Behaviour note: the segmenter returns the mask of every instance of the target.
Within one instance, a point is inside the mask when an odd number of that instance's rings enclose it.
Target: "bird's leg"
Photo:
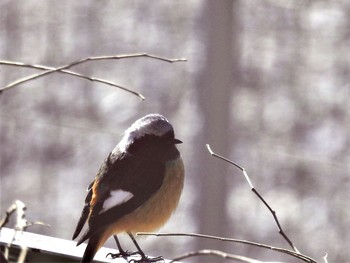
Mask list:
[[[114,238],[118,248],[119,252],[119,253],[112,254],[114,253],[108,253],[106,256],[106,257],[111,256],[114,260],[114,258],[123,257],[125,259],[129,256],[137,254],[139,254],[138,250],[137,252],[132,252],[126,251],[121,247],[120,242],[117,236],[118,235],[113,235]]]
[[[161,256],[153,258],[150,258],[146,256],[144,252],[143,252],[138,244],[135,239],[131,232],[127,232],[129,236],[138,250],[139,255],[140,253],[141,259],[139,260],[132,259],[129,263],[133,262],[134,263],[150,263],[154,262],[163,261],[164,263],[164,258]]]

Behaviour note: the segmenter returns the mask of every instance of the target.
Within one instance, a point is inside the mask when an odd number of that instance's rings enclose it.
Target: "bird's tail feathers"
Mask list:
[[[86,248],[81,262],[87,263],[92,261],[96,253],[103,245],[106,241],[113,233],[109,231],[109,229],[104,228],[100,230],[99,230],[89,237],[89,240]],[[82,239],[78,242],[83,242],[86,238]]]
[[[99,232],[90,237],[81,262],[83,263],[87,263],[92,262],[95,255],[99,248],[103,245],[102,243],[103,241],[101,240],[102,238]]]

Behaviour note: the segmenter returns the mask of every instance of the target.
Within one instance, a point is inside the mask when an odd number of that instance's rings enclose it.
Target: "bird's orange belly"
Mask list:
[[[129,232],[133,233],[140,232],[148,232],[156,230],[163,226],[177,207],[184,183],[184,168],[182,159],[180,156],[178,159],[167,164],[167,171],[162,185],[158,191],[147,201],[137,209],[121,218],[108,229],[109,235],[117,234],[123,232]]]

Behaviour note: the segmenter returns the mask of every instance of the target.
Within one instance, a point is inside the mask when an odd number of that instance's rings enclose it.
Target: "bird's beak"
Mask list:
[[[181,140],[174,138],[172,142],[174,143],[172,144],[179,144],[183,143]]]

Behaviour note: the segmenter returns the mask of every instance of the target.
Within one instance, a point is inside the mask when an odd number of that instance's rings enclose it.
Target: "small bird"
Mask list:
[[[140,248],[133,236],[136,232],[147,231],[155,231],[165,224],[177,206],[184,185],[184,167],[182,158],[175,145],[183,142],[175,138],[173,127],[165,117],[159,114],[149,114],[137,120],[126,130],[122,139],[102,164],[96,176],[89,186],[84,207],[74,233],[73,240],[78,236],[87,220],[89,226],[77,243],[77,246],[88,239],[87,245],[81,262],[91,262],[99,248],[113,235],[119,250],[118,254],[111,254],[113,258],[120,257],[126,258],[134,254],[139,254],[142,258],[137,262],[155,262],[163,257],[148,258]],[[138,252],[130,252],[122,250],[117,234],[125,232],[128,234],[137,248]]]

